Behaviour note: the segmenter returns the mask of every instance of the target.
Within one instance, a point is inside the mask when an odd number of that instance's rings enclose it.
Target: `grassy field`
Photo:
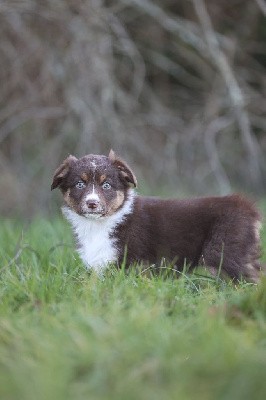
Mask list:
[[[195,275],[174,279],[170,276],[147,277],[140,273],[110,270],[104,280],[88,274],[74,253],[70,229],[63,220],[35,220],[22,230],[18,221],[1,221],[0,234],[0,261],[0,400],[33,400],[102,399],[115,400],[212,399],[253,400],[266,398],[266,279],[258,286],[242,283],[236,287],[230,283]],[[266,249],[266,233],[263,238]]]

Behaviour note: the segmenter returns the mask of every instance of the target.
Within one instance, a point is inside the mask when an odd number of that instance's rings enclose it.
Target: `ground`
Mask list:
[[[0,400],[45,400],[90,399],[127,400],[198,399],[253,400],[266,399],[266,278],[257,286],[243,282],[238,285],[205,276],[205,271],[199,271],[193,276],[185,274],[179,279],[174,279],[170,271],[154,277],[133,270],[129,273],[110,269],[104,279],[87,273],[73,250],[72,235],[67,223],[59,218],[36,219],[22,229],[22,224],[18,221],[7,220],[1,223],[0,234],[1,245],[0,254],[1,263],[0,276]],[[262,239],[266,249],[266,231]]]

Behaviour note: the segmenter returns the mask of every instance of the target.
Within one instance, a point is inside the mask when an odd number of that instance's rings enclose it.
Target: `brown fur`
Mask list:
[[[103,183],[105,180],[106,182],[107,176],[104,174],[100,176],[99,181],[101,183]]]
[[[132,213],[128,215],[112,233],[118,252],[118,264],[123,261],[126,249],[127,258],[126,262],[128,266],[135,262],[159,265],[162,258],[174,264],[174,268],[180,272],[186,263],[187,269],[192,269],[201,264],[207,267],[214,275],[221,271],[236,280],[243,278],[254,283],[258,280],[261,268],[258,259],[260,255],[260,235],[261,217],[255,206],[247,199],[239,195],[230,196],[199,198],[184,200],[164,200],[159,198],[135,196]],[[63,194],[65,202],[70,208],[78,214],[86,216],[94,213],[107,218],[117,212],[128,198],[128,189],[137,185],[136,177],[126,163],[117,157],[112,150],[108,157],[104,156],[89,155],[78,159],[70,155],[56,171],[51,188],[59,187]],[[85,197],[92,192],[93,187],[98,197],[97,207],[90,209]],[[79,190],[76,185],[80,180],[80,176],[85,183],[84,189]],[[111,183],[111,188],[105,190],[103,186],[105,182]]]
[[[71,208],[74,208],[74,204],[70,195],[70,189],[68,189],[63,195],[64,200],[67,205]]]
[[[89,180],[89,175],[88,174],[84,172],[84,173],[81,174],[81,178],[84,182],[88,182]]]
[[[187,269],[192,269],[201,264],[210,269],[216,275],[221,267],[222,273],[226,273],[233,279],[238,279],[242,277],[249,281],[257,282],[261,268],[258,259],[260,252],[260,247],[257,226],[261,216],[251,202],[239,195],[230,195],[232,196],[219,197],[199,198],[187,200],[167,200],[145,197],[136,197],[134,212],[123,225],[118,228],[117,233],[119,239],[127,249],[127,256],[129,264],[136,260],[136,248],[138,260],[144,261],[155,264],[163,257],[170,261],[174,261],[175,266],[179,271],[186,263]],[[122,252],[119,259],[124,258]]]
[[[122,205],[127,196],[127,191],[130,186],[137,184],[136,179],[133,173],[127,165],[111,151],[109,157],[90,155],[78,159],[70,155],[55,171],[51,188],[52,190],[57,187],[62,191],[65,202],[72,210],[81,215],[87,212],[96,213],[101,213],[109,216],[116,212]],[[86,204],[85,199],[87,194],[92,191],[93,185],[100,200],[100,206],[93,210],[89,210]],[[86,183],[86,189],[82,190],[76,189],[75,185],[80,181]],[[111,184],[111,190],[103,191],[102,184],[108,180]]]
[[[110,212],[109,210],[108,215],[111,215],[119,209],[120,209],[124,202],[125,197],[125,193],[124,195],[123,191],[117,191],[116,198],[113,200],[112,201],[110,205]]]

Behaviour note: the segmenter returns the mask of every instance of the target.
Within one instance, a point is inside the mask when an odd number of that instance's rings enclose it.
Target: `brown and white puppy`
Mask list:
[[[133,173],[126,163],[118,158],[112,150],[108,157],[103,155],[88,155],[78,159],[70,155],[55,172],[51,189],[59,187],[63,194],[65,203],[63,213],[72,225],[77,239],[79,254],[88,268],[101,272],[111,263],[120,264],[126,254],[126,265],[136,262],[158,265],[162,259],[172,262],[177,270],[182,270],[185,263],[190,269],[202,264],[216,274],[220,269],[234,279],[245,279],[256,283],[261,268],[258,259],[259,255],[261,218],[257,210],[251,202],[239,195],[199,198],[184,200],[165,200],[157,198],[137,196],[134,192],[137,182]]]

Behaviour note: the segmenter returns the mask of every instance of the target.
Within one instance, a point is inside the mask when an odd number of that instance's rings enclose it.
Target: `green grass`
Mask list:
[[[66,223],[60,220],[35,220],[22,232],[21,225],[15,221],[5,221],[1,223],[0,234],[1,247],[0,252],[1,267],[0,272],[0,400],[30,400],[105,399],[112,400],[213,399],[251,400],[266,399],[266,279],[258,286],[242,283],[236,287],[229,282],[217,281],[195,275],[174,279],[170,276],[145,276],[141,273],[109,270],[104,280],[88,274],[73,251],[72,235]],[[266,234],[263,238],[266,249]]]

